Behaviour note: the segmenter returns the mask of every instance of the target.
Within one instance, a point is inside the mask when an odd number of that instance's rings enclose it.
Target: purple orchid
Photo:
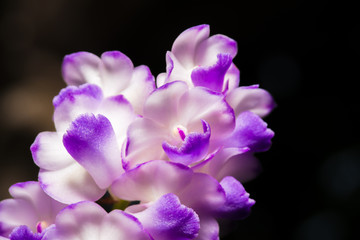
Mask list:
[[[179,197],[181,203],[194,210],[200,216],[200,233],[197,239],[214,239],[214,236],[218,236],[219,228],[215,218],[221,218],[242,219],[249,215],[251,207],[256,202],[249,198],[249,194],[245,192],[243,187],[240,182],[231,177],[224,178],[220,183],[209,175],[195,172],[190,168],[178,163],[167,162],[160,160],[155,160],[140,165],[135,168],[124,173],[114,182],[111,188],[111,192],[117,197],[130,201],[139,200],[140,204],[131,206],[125,210],[135,215],[140,214],[155,202],[167,194],[172,193]],[[201,229],[207,229],[203,232]]]
[[[55,226],[48,231],[43,238],[43,240],[73,240],[77,239],[86,240],[130,239],[133,240],[166,240],[170,239],[179,240],[193,239],[197,236],[199,229],[199,219],[196,213],[192,210],[180,204],[176,196],[169,194],[164,196],[140,214],[131,214],[118,210],[114,210],[108,213],[94,202],[85,201],[70,205],[58,214],[55,221]]]
[[[44,193],[38,182],[28,181],[30,182],[23,182],[12,185],[9,189],[10,195],[14,198],[10,199],[6,199],[0,202],[0,236],[6,239],[17,240],[22,239],[32,239],[36,240],[41,239],[44,234],[55,221],[55,218],[59,211],[65,207],[66,205],[56,201]]]
[[[148,98],[144,106],[144,114],[142,118],[137,119],[129,126],[127,141],[123,151],[124,169],[132,169],[137,165],[148,161],[160,159],[192,166],[196,171],[207,173],[221,180],[218,176],[222,168],[227,164],[227,160],[236,155],[241,155],[247,152],[257,152],[266,151],[271,145],[271,140],[274,135],[273,131],[267,128],[267,124],[257,115],[251,111],[263,108],[255,104],[243,109],[248,111],[240,111],[235,119],[234,111],[226,101],[223,95],[201,87],[189,88],[183,81],[176,81],[167,84],[153,92]],[[242,163],[241,168],[247,167]]]
[[[65,56],[62,67],[62,72],[65,82],[69,85],[79,86],[85,83],[95,84],[100,86],[105,96],[115,96],[121,94],[131,103],[136,113],[141,114],[143,103],[148,95],[155,89],[155,81],[148,67],[144,65],[139,66],[134,68],[132,61],[124,54],[118,51],[111,51],[102,53],[101,58],[89,52],[78,52]]]
[[[125,138],[127,127],[136,117],[131,105],[122,95],[110,97],[104,97],[101,89],[97,85],[85,84],[78,87],[70,86],[61,91],[59,95],[55,97],[53,102],[55,107],[54,118],[56,132],[43,132],[39,134],[31,147],[34,162],[40,167],[39,180],[44,191],[57,200],[68,204],[84,200],[97,200],[102,196],[115,178],[123,172],[121,161],[121,145]]]
[[[232,63],[232,59],[237,55],[237,42],[226,36],[219,34],[209,37],[210,29],[209,25],[199,25],[186,30],[177,37],[173,44],[171,51],[167,52],[166,57],[167,71],[158,75],[157,80],[157,86],[159,87],[167,83],[178,80],[187,82],[190,87],[199,86],[205,87],[217,92],[226,92],[239,86],[239,71],[236,66]]]
[[[208,152],[215,150],[214,143],[224,139],[233,131],[235,123],[234,113],[231,107],[227,104],[222,95],[204,88],[197,87],[190,89],[183,81],[175,81],[165,85],[153,92],[148,98],[144,106],[144,113],[143,117],[135,120],[128,128],[128,136],[126,146],[123,152],[124,168],[129,170],[139,164],[152,160],[161,159],[177,162],[187,165],[192,165],[201,161],[207,156]]]
[[[158,75],[156,89],[154,78],[147,66],[135,67],[130,59],[119,51],[104,52],[100,57],[88,52],[80,52],[65,56],[62,67],[62,73],[65,81],[69,86],[64,89],[53,99],[54,111],[53,119],[56,131],[39,133],[31,147],[31,151],[35,164],[40,167],[39,182],[29,182],[14,184],[9,190],[13,198],[0,201],[0,240],[97,240],[120,239],[145,240],[219,240],[219,218],[238,220],[248,217],[254,202],[241,183],[255,178],[260,170],[260,165],[254,153],[267,151],[270,147],[274,133],[262,118],[269,114],[276,105],[269,93],[258,86],[239,87],[239,71],[233,62],[237,52],[237,42],[221,34],[210,36],[209,25],[199,25],[186,30],[177,37],[171,49],[166,55],[166,72]],[[95,201],[107,200],[115,210],[107,212]]]

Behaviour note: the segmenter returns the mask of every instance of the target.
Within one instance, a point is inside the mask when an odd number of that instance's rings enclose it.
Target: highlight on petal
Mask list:
[[[185,165],[189,165],[203,159],[208,152],[209,145],[209,141],[211,134],[210,127],[208,123],[204,120],[202,120],[203,128],[204,133],[191,133],[185,136],[184,137],[182,145],[179,147],[170,144],[166,142],[163,142],[162,146],[170,161],[184,164]]]
[[[66,134],[64,134],[63,141],[65,147],[72,157],[87,170],[99,187],[103,189],[109,187],[115,178],[119,176],[123,171],[122,166],[120,149],[111,124],[107,118],[100,114],[95,117],[93,114],[85,114],[78,117],[71,125]]]
[[[44,240],[60,240],[64,239],[71,240],[81,239],[88,240],[99,240],[120,239],[143,240],[150,240],[149,235],[144,230],[140,222],[134,217],[120,210],[113,210],[112,212],[108,213],[94,202],[85,201],[70,205],[61,212],[56,218],[55,227],[45,234]]]
[[[153,204],[149,207],[143,211],[133,214],[134,216],[138,218],[144,227],[151,235],[154,239],[161,240],[180,240],[193,239],[197,237],[200,227],[200,223],[199,218],[195,211],[181,204],[177,196],[171,193],[164,195]]]
[[[65,81],[68,85],[73,85],[78,86],[85,83],[89,83],[100,84],[100,79],[98,69],[100,62],[101,61],[99,57],[91,53],[87,52],[78,52],[68,55],[66,55],[63,61],[62,68],[62,74]]]
[[[101,62],[99,66],[100,75],[101,79],[101,85],[105,95],[116,95],[120,93],[129,83],[131,79],[134,67],[132,61],[124,54],[118,51],[110,51],[108,52],[104,52],[101,56]]]
[[[251,151],[255,152],[259,152],[266,151],[270,148],[271,144],[271,140],[274,136],[274,132],[271,129],[267,128],[267,124],[256,114],[249,111],[247,111],[238,115],[236,122],[236,126],[234,131],[232,135],[228,138],[224,144],[227,147],[235,147],[239,148],[248,147]]]
[[[232,57],[228,54],[218,54],[217,57],[217,63],[209,67],[203,67],[201,66],[194,69],[191,74],[191,78],[194,85],[195,86],[201,86],[217,92],[221,92],[223,91],[224,79],[227,72],[232,62]]]
[[[74,161],[74,163],[65,168],[53,171],[48,171],[40,168],[39,177],[39,181],[44,191],[50,196],[56,200],[63,203],[69,204],[81,201],[87,200],[91,201],[95,201],[101,198],[105,193],[107,189],[102,189],[96,184],[94,180],[88,172],[80,165]]]
[[[111,189],[112,194],[122,199],[131,201],[138,200],[142,202],[150,202],[155,200],[168,193],[174,193],[179,192],[189,184],[192,178],[193,171],[184,165],[175,163],[168,162],[161,160],[154,160],[142,164],[124,173],[112,184]]]
[[[232,91],[226,96],[226,100],[234,110],[236,116],[245,111],[250,111],[262,117],[267,115],[276,107],[276,103],[270,94],[266,90],[262,89],[257,85],[246,87],[241,87],[237,88]]]
[[[225,191],[226,197],[226,201],[224,205],[220,206],[217,210],[217,216],[220,217],[235,219],[244,219],[250,214],[251,208],[255,203],[255,201],[249,198],[249,194],[245,190],[241,183],[231,176],[226,176],[220,183],[222,187]]]
[[[194,66],[195,56],[196,49],[200,43],[209,37],[210,29],[209,25],[201,25],[195,26],[186,30],[179,35],[175,40],[172,47],[172,52],[181,63],[184,67],[191,68]]]

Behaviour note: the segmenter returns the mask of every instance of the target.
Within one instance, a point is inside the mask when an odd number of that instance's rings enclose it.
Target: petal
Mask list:
[[[245,190],[241,183],[231,176],[226,176],[220,183],[225,191],[226,197],[226,201],[224,205],[220,206],[217,210],[217,217],[236,219],[244,219],[250,214],[251,208],[255,203],[255,201],[249,198],[249,194]]]
[[[232,57],[228,54],[218,54],[216,64],[213,65],[209,67],[203,67],[201,66],[194,69],[191,74],[191,78],[194,85],[195,86],[200,86],[205,87],[217,92],[221,92],[223,89],[224,77],[232,62]]]
[[[100,114],[95,117],[93,114],[85,114],[77,118],[71,125],[66,134],[64,134],[63,141],[65,147],[72,157],[89,172],[99,187],[103,189],[109,187],[115,178],[116,178],[123,172],[121,160],[121,154],[119,146],[117,142],[116,137],[110,122],[107,118]]]
[[[91,112],[95,112],[98,108],[101,103],[103,96],[101,88],[95,85],[91,84],[85,84],[78,87],[70,86],[60,91],[59,95],[54,98],[53,102],[55,109],[53,118],[54,120],[55,126],[58,132],[65,132],[71,122],[81,114]]]
[[[104,218],[107,214],[105,210],[95,203],[86,201],[87,202],[81,202],[70,205],[60,212],[56,218],[55,227],[53,231],[45,236],[48,240],[52,239],[56,240],[61,239],[76,240],[74,239],[99,240],[100,227]]]
[[[63,61],[62,68],[62,74],[65,81],[68,85],[73,85],[78,86],[85,83],[89,83],[100,84],[100,78],[99,74],[98,67],[100,63],[100,58],[92,53],[86,52],[78,52],[68,55],[66,55]]]
[[[170,240],[168,239],[177,240],[194,239],[197,235],[200,228],[199,217],[192,209],[182,205],[176,195],[170,193],[163,196],[157,201],[144,211],[132,215],[138,218],[144,227],[146,231],[148,231],[154,239],[161,240]]]
[[[219,226],[218,222],[214,218],[207,216],[201,216],[200,219],[200,230],[197,238],[194,239],[196,240],[219,240]]]
[[[173,162],[181,163],[185,165],[189,165],[203,159],[206,155],[208,151],[209,145],[209,141],[211,133],[209,124],[206,121],[202,120],[203,128],[204,133],[191,133],[186,136],[183,143],[179,148],[166,142],[163,142],[162,146],[169,159]]]
[[[218,34],[212,36],[205,40],[200,43],[196,51],[195,59],[197,65],[205,66],[209,66],[213,65],[216,61],[218,59],[216,59],[218,54],[229,54],[233,60],[237,53],[237,45],[236,41],[224,35]]]
[[[233,110],[224,99],[223,95],[200,87],[196,87],[184,93],[180,100],[178,110],[179,114],[178,120],[183,126],[187,126],[187,131],[199,132],[201,128],[199,124],[203,118],[211,127],[211,136],[210,141],[213,139],[220,139],[226,137],[233,132],[235,125],[235,119]]]
[[[118,95],[110,97],[104,99],[96,112],[98,114],[104,115],[109,120],[114,131],[117,139],[120,146],[126,137],[128,126],[136,119],[137,115],[135,114],[131,104],[128,101],[123,95]]]
[[[167,73],[164,72],[159,74],[158,75],[156,78],[156,86],[159,87],[163,86],[166,82],[167,77]]]
[[[36,212],[36,214],[39,218],[38,221],[42,221],[46,222],[46,226],[54,223],[55,217],[59,211],[65,207],[66,205],[56,201],[48,196],[41,188],[39,182],[31,181],[27,182],[23,182],[12,185],[9,189],[11,196],[15,199],[22,199],[32,204],[32,206]]]
[[[189,86],[193,86],[193,84],[191,80],[191,71],[194,66],[193,66],[189,69],[184,67],[172,52],[167,52],[166,57],[166,67],[167,73],[166,78],[163,84],[161,85],[159,82],[158,87],[170,82],[177,81],[185,81],[188,85]]]
[[[40,132],[37,136],[34,142],[30,148],[32,155],[35,164],[41,168],[48,170],[56,170],[61,169],[73,163],[74,161],[65,148],[62,142],[62,134],[55,132]]]
[[[256,114],[248,111],[242,113],[237,117],[236,122],[236,126],[234,131],[232,135],[228,138],[224,144],[225,147],[232,147],[241,148],[248,147],[251,151],[255,152],[259,152],[266,151],[270,148],[271,144],[271,140],[274,136],[274,132],[271,129],[267,128],[267,124]]]
[[[265,90],[261,89],[256,85],[252,86],[246,87],[241,87],[237,88],[230,92],[226,97],[227,102],[229,103],[234,110],[236,116],[245,111],[250,111],[262,117],[263,117],[270,113],[276,105],[271,95]]]
[[[86,201],[70,205],[65,209],[56,217],[56,227],[51,230],[45,235],[45,239],[52,240],[64,239],[73,240],[77,239],[96,240],[121,239],[144,240],[150,240],[149,235],[144,231],[140,222],[134,217],[120,210],[115,210],[107,214],[105,210],[95,203]]]
[[[261,171],[261,165],[258,159],[251,153],[244,153],[246,154],[235,155],[227,159],[221,168],[216,169],[215,167],[212,168],[215,173],[211,176],[216,176],[216,178],[220,180],[227,176],[233,176],[241,182],[247,182],[253,179],[259,175]]]
[[[56,200],[63,203],[69,204],[85,200],[95,201],[101,198],[105,194],[106,190],[100,189],[88,172],[84,168],[74,161],[74,163],[65,168],[59,170],[53,171],[48,171],[40,169],[39,176],[39,181],[44,191],[50,196]]]
[[[114,210],[108,214],[104,219],[101,226],[100,232],[100,236],[99,240],[119,239],[144,240],[151,240],[150,236],[145,232],[142,225],[137,218],[129,214],[119,210]]]
[[[194,65],[196,48],[197,48],[199,44],[209,37],[210,30],[209,25],[201,25],[195,26],[186,30],[179,35],[174,42],[172,48],[172,52],[185,68],[192,68]]]
[[[192,168],[194,171],[208,174],[217,179],[219,179],[217,176],[227,162],[232,156],[239,155],[243,154],[250,151],[250,149],[246,147],[244,148],[224,148],[222,147],[215,150],[215,151],[208,155],[204,161],[197,165],[194,165]]]
[[[231,63],[231,64],[225,75],[224,80],[223,93],[227,93],[230,92],[236,88],[239,87],[240,81],[240,73],[239,69],[234,65],[236,64]]]
[[[101,55],[101,62],[99,68],[101,79],[101,85],[105,95],[108,96],[120,94],[122,90],[126,88],[129,83],[131,79],[134,67],[132,61],[124,54],[118,51],[111,51],[105,52]]]
[[[132,105],[136,113],[142,115],[143,113],[143,109],[145,101],[150,94],[152,92],[156,89],[154,76],[151,74],[150,69],[146,66],[142,65],[135,68],[130,82],[127,88],[121,92]]]
[[[150,95],[145,103],[144,110],[144,117],[149,118],[165,126],[168,126],[175,123],[177,121],[178,111],[178,106],[180,97],[189,89],[186,83],[177,81],[178,82],[172,82],[165,85],[157,89]]]
[[[134,121],[128,128],[128,136],[123,153],[123,168],[127,170],[133,168],[137,165],[151,160],[162,159],[166,157],[161,146],[162,142],[167,134],[166,129],[150,119],[140,118]]]
[[[179,197],[181,202],[185,205],[195,210],[199,215],[206,214],[210,214],[219,206],[223,205],[225,201],[225,193],[217,180],[210,176],[206,174],[200,173],[194,173],[194,174],[189,185],[177,194]]]
[[[142,202],[150,202],[155,200],[168,193],[176,193],[186,187],[190,182],[193,174],[192,170],[181,164],[172,163],[161,160],[155,160],[140,165],[135,168],[124,173],[112,184],[111,191],[114,195],[122,199],[131,201],[138,200]]]

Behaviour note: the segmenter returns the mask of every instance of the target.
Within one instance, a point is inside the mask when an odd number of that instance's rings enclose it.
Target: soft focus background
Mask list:
[[[210,24],[212,34],[221,33],[229,36],[238,41],[238,54],[234,61],[241,71],[241,85],[259,84],[273,94],[278,106],[266,120],[276,134],[270,151],[258,155],[263,165],[263,173],[255,180],[245,184],[246,189],[257,202],[250,217],[242,221],[233,222],[227,227],[222,228],[222,239],[266,240],[271,239],[315,240],[322,239],[333,240],[356,239],[360,209],[360,159],[359,120],[360,112],[357,86],[359,62],[359,34],[358,11],[354,6],[326,1],[240,1],[236,4],[226,1],[212,3],[195,1],[168,1],[164,3],[138,0],[124,1],[58,0],[3,0],[0,4],[0,42],[1,76],[0,99],[0,200],[8,197],[7,189],[11,184],[21,181],[36,180],[38,168],[32,163],[29,148],[39,131],[52,131],[52,99],[65,85],[62,80],[60,69],[63,56],[80,50],[89,51],[99,55],[106,50],[120,50],[129,56],[136,65],[144,64],[149,66],[155,76],[165,70],[165,54],[171,47],[173,41],[185,28],[204,23]]]

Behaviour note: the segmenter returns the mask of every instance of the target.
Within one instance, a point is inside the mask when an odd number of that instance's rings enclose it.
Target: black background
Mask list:
[[[165,52],[171,49],[172,42],[182,31],[192,26],[205,23],[210,24],[212,34],[224,34],[238,41],[238,54],[234,61],[241,73],[241,85],[259,84],[273,94],[278,106],[265,120],[276,133],[271,151],[257,155],[263,166],[263,172],[257,179],[245,184],[246,189],[257,202],[250,217],[245,220],[230,223],[227,227],[222,227],[222,239],[328,239],[356,239],[360,206],[360,161],[358,80],[359,58],[359,26],[356,8],[343,2],[314,1],[240,1],[236,3],[228,1],[204,2],[169,1],[165,2],[148,1],[32,0],[1,1],[0,38],[1,55],[0,126],[0,149],[1,153],[0,192],[1,200],[8,197],[7,189],[11,184],[21,181],[36,180],[38,168],[32,163],[29,148],[39,131],[52,131],[52,99],[65,85],[62,80],[60,70],[63,55],[83,50],[99,54],[108,50],[120,50],[132,59],[136,66],[142,64],[149,66],[154,76],[165,71]]]

